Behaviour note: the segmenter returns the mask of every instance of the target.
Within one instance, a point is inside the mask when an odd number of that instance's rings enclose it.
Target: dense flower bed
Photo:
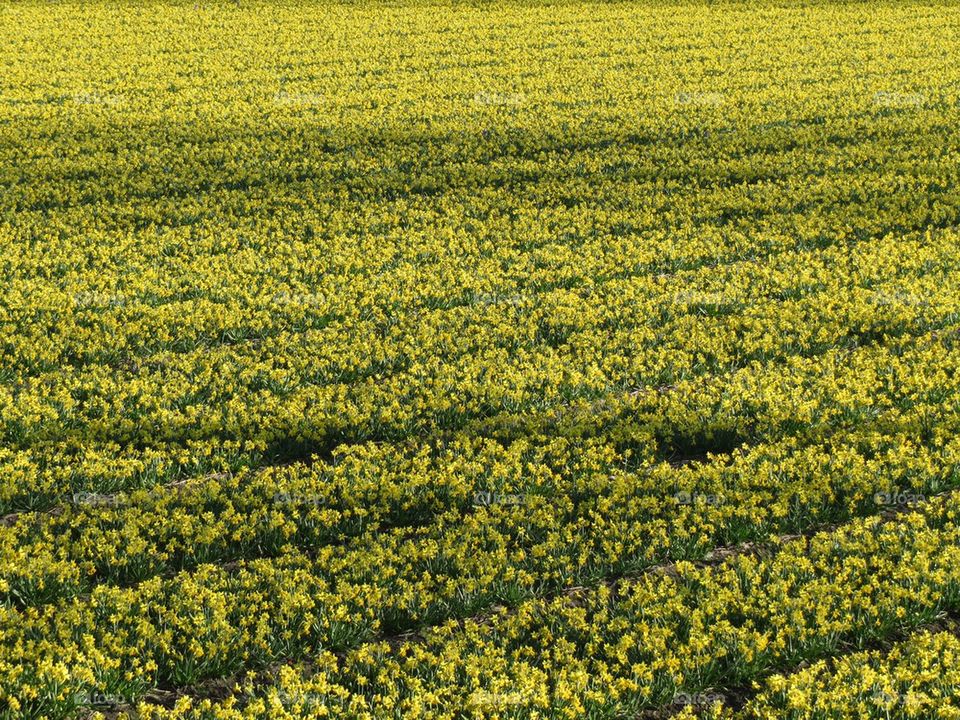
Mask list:
[[[877,3],[521,2],[485,3],[252,1],[108,3],[23,1],[0,6],[0,13],[0,460],[0,720],[140,717],[158,720],[714,717],[764,719],[956,717],[960,452],[960,7]]]

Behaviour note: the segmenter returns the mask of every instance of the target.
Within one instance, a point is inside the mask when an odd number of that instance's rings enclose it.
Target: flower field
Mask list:
[[[0,367],[0,720],[512,720],[704,718],[735,720],[960,719],[960,4],[906,2],[486,0],[15,1],[0,10]]]

